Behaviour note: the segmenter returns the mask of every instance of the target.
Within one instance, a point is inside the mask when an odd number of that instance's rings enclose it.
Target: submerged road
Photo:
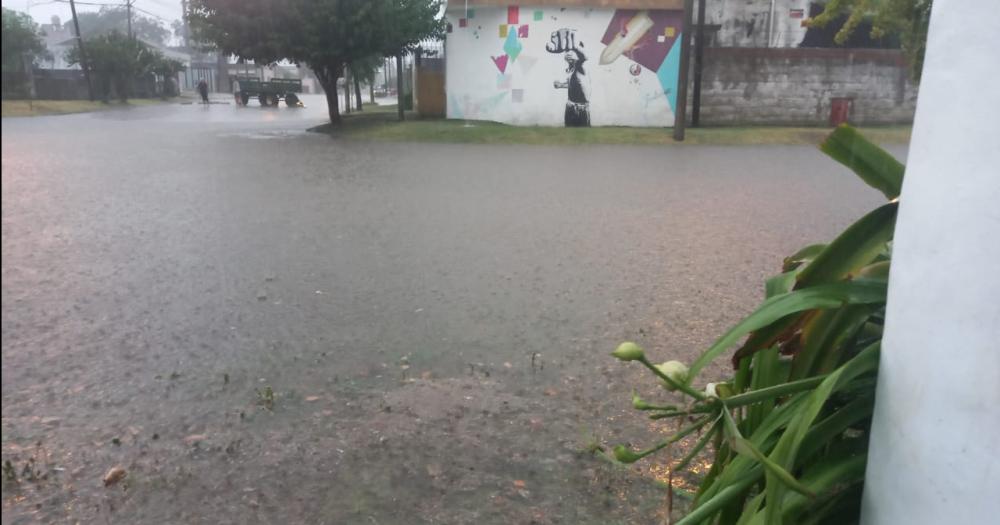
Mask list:
[[[655,522],[661,500],[627,501],[634,495],[663,498],[640,485],[650,474],[641,466],[625,473],[577,453],[589,438],[616,443],[656,433],[627,410],[631,383],[655,396],[655,383],[606,355],[622,339],[640,340],[657,359],[690,359],[761,299],[764,278],[778,271],[781,258],[806,244],[827,240],[879,202],[879,195],[811,147],[476,146],[350,142],[304,131],[324,121],[323,98],[307,96],[304,110],[174,104],[78,115],[2,120],[2,453],[19,474],[3,481],[3,523],[607,523]],[[129,472],[124,481],[105,488],[100,479],[116,464]]]

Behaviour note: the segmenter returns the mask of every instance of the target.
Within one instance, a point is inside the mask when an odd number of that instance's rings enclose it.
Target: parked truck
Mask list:
[[[299,107],[299,99],[297,94],[302,92],[302,79],[271,78],[271,80],[265,81],[253,76],[241,76],[233,77],[233,93],[237,105],[247,105],[251,97],[256,97],[262,107],[277,106],[282,99],[288,107]]]

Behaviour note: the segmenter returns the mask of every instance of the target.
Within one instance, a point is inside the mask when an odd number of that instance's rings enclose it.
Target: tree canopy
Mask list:
[[[340,120],[336,89],[336,80],[342,76],[345,65],[377,56],[406,54],[423,39],[440,36],[443,22],[438,18],[440,0],[192,0],[189,20],[193,38],[214,43],[223,51],[259,63],[271,63],[285,59],[311,67],[327,93],[330,121],[336,123]]]
[[[161,53],[138,39],[130,38],[118,31],[111,32],[85,39],[86,51],[89,69],[97,74],[101,84],[102,95],[105,100],[109,97],[112,84],[121,100],[126,100],[130,81],[138,77],[153,73],[169,77],[183,69],[183,64],[178,61],[167,58]],[[71,64],[80,64],[79,48],[75,47],[66,52],[66,61]]]
[[[32,61],[50,57],[39,32],[38,27],[29,15],[2,7],[2,64],[3,70],[19,70],[23,68],[25,55]]]
[[[128,12],[124,6],[104,6],[99,11],[81,12],[77,15],[81,33],[86,38],[101,35],[106,35],[113,32],[127,33],[128,27]],[[166,45],[171,36],[171,31],[155,18],[145,16],[133,9],[132,16],[132,31],[137,38],[162,45]]]
[[[870,21],[870,37],[877,40],[891,35],[898,37],[902,48],[909,61],[914,78],[919,79],[922,68],[931,11],[933,0],[830,0],[825,3],[822,13],[810,20],[809,25],[816,27],[824,27],[835,21],[844,20],[834,39],[837,44],[844,45],[864,21]]]

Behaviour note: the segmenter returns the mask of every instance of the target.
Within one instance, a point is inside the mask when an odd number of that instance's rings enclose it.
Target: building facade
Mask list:
[[[533,4],[515,5],[488,0],[451,3],[446,13],[448,24],[446,59],[447,116],[451,118],[495,121],[519,125],[568,126],[673,126],[680,56],[680,36],[683,19],[682,0],[604,2],[597,6],[578,5],[574,2],[537,1]]]

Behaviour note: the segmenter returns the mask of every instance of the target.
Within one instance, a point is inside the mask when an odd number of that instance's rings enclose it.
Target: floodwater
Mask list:
[[[304,132],[324,120],[323,98],[307,96],[301,109],[176,104],[58,117],[2,120],[2,447],[14,472],[3,477],[3,523],[536,523],[657,523],[666,513],[665,491],[657,485],[666,457],[625,469],[585,452],[590,445],[629,442],[641,447],[667,431],[629,411],[630,390],[663,399],[650,377],[607,356],[621,340],[639,340],[656,359],[690,359],[761,299],[764,277],[777,272],[781,258],[804,244],[827,239],[879,202],[878,195],[811,147],[562,147],[363,143]],[[115,465],[127,470],[125,479],[105,488],[101,478]]]

